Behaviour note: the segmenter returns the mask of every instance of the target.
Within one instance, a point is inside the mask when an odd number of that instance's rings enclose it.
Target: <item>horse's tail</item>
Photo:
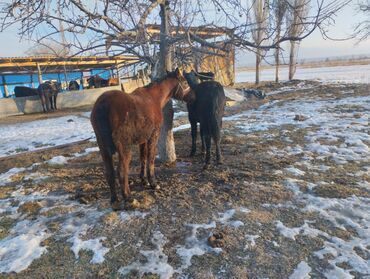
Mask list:
[[[102,153],[109,153],[106,155],[113,155],[116,151],[112,136],[112,129],[111,124],[109,118],[109,105],[104,99],[98,98],[98,99],[92,111],[91,116],[91,122],[95,132],[98,144]]]
[[[223,116],[225,103],[226,98],[223,86],[220,83],[212,81],[214,82],[210,82],[210,86],[209,91],[212,93],[210,97],[211,107],[210,113],[212,113],[213,118],[218,118]]]

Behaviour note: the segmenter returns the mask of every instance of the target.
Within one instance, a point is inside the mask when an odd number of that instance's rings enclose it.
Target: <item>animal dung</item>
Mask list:
[[[224,238],[224,236],[222,232],[216,232],[209,236],[209,237],[207,241],[209,246],[211,246],[213,248],[220,248],[224,247],[225,243]]]

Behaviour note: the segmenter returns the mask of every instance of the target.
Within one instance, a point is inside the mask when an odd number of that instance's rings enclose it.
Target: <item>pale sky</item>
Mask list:
[[[299,51],[299,59],[308,58],[317,58],[338,56],[359,55],[361,54],[370,55],[370,39],[356,45],[356,40],[338,41],[324,40],[321,36],[319,32],[316,32],[304,40],[301,44]],[[22,40],[16,35],[17,31],[17,25],[0,34],[0,57],[26,56],[25,51],[31,47],[32,43],[26,40]],[[354,4],[352,4],[339,13],[336,19],[335,25],[330,28],[330,36],[339,39],[349,37],[355,25],[364,16],[357,14],[354,10]],[[251,53],[247,53],[240,56],[242,64],[252,64],[254,60],[254,55]],[[287,47],[284,55],[288,56],[288,49]]]

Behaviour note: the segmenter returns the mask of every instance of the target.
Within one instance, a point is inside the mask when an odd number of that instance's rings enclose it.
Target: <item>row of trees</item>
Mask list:
[[[106,0],[5,0],[0,5],[0,31],[14,24],[19,24],[19,35],[43,44],[47,40],[56,44],[62,44],[63,53],[74,55],[88,54],[92,55],[107,54],[113,55],[134,54],[151,69],[154,77],[159,77],[176,66],[186,63],[192,57],[200,53],[220,55],[218,50],[226,51],[233,47],[244,50],[255,51],[257,58],[257,65],[259,66],[265,52],[272,49],[276,50],[277,68],[279,64],[279,54],[281,43],[291,42],[293,55],[295,52],[296,44],[317,29],[325,30],[342,7],[351,0],[244,0]],[[165,121],[159,146],[159,156],[164,161],[172,161],[176,160],[172,132],[172,104],[165,108]],[[210,40],[200,36],[190,28],[195,26],[212,27],[225,32],[221,41]],[[147,31],[148,24],[160,24],[160,35]]]
[[[318,3],[314,10],[313,1],[309,0],[254,0],[252,3],[252,17],[257,26],[253,30],[253,39],[256,45],[256,76],[255,83],[259,84],[260,65],[268,49],[264,47],[270,41],[275,42],[275,81],[279,82],[279,74],[281,46],[281,42],[289,40],[290,49],[289,56],[289,80],[293,80],[296,69],[298,48],[301,41],[308,36],[316,29],[312,27],[324,28],[330,25],[331,14],[326,12],[327,8],[335,13],[350,2],[342,2],[337,6],[333,5],[324,7],[324,2]],[[316,16],[310,16],[312,9]]]

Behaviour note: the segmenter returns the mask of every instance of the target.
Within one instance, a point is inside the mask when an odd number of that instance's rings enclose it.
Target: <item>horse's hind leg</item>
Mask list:
[[[204,138],[206,149],[205,164],[204,169],[208,168],[209,164],[210,164],[211,152],[211,135],[209,133],[205,133]]]
[[[216,130],[214,134],[213,132],[213,139],[215,143],[216,149],[216,160],[217,164],[222,164],[222,157],[220,145],[221,139],[220,131],[218,128],[217,131]]]
[[[194,156],[196,152],[196,148],[197,132],[197,122],[193,122],[195,121],[191,122],[191,128],[192,144],[190,156]]]
[[[201,142],[201,151],[204,156],[205,150],[205,145],[204,130],[203,132],[204,128],[203,130],[201,126],[200,128],[200,132]]]
[[[129,172],[129,166],[131,159],[132,155],[130,149],[124,148],[123,148],[121,144],[117,149],[119,156],[119,160],[118,173],[119,181],[122,191],[123,196],[125,200],[129,200],[131,193],[130,191],[128,178]]]
[[[140,153],[141,169],[140,176],[142,183],[143,186],[148,186],[149,184],[147,178],[147,165],[148,151],[148,147],[147,143],[145,143],[140,145]]]
[[[115,179],[113,163],[113,159],[112,155],[108,154],[104,152],[100,152],[102,153],[102,158],[104,163],[105,169],[105,174],[107,182],[110,188],[111,196],[111,202],[112,204],[117,201],[118,201],[117,196],[115,185]]]
[[[150,187],[155,190],[159,190],[160,188],[156,181],[155,176],[155,161],[156,149],[159,137],[160,131],[156,130],[148,142],[148,167],[147,171]]]

